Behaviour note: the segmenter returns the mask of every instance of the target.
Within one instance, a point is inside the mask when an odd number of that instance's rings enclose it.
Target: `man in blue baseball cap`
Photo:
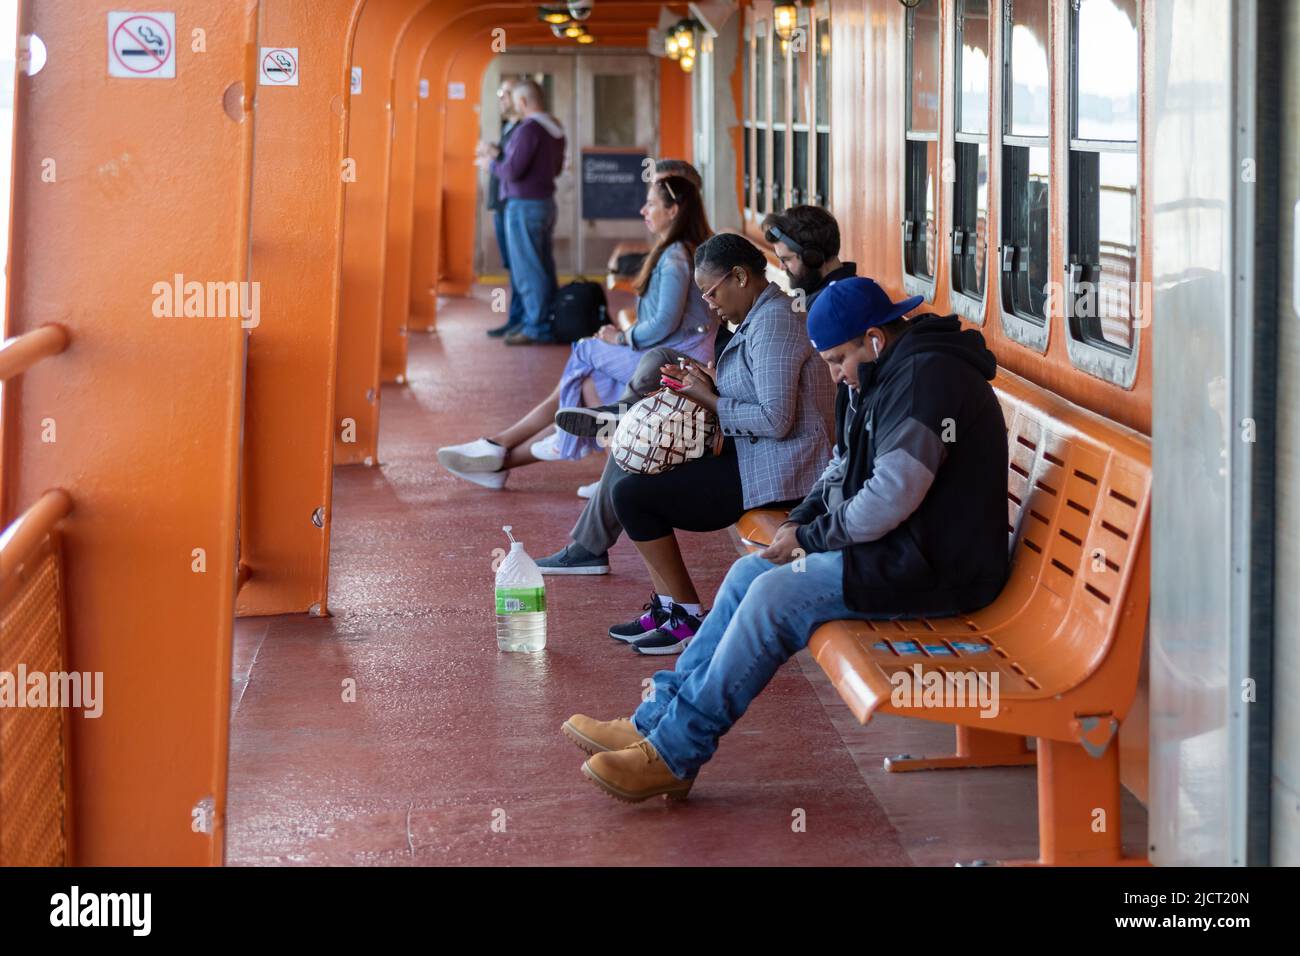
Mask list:
[[[921,298],[895,302],[870,278],[845,278],[824,289],[807,317],[809,337],[837,380],[836,441],[832,459],[804,501],[792,511],[768,548],[733,563],[708,615],[673,670],[654,674],[654,692],[629,719],[585,722],[579,746],[593,755],[583,766],[588,779],[621,800],[638,801],[658,794],[685,797],[700,767],[712,757],[719,742],[787,659],[805,647],[817,625],[830,620],[944,616],[973,611],[992,602],[1004,586],[1009,567],[1006,522],[1007,443],[1000,403],[990,385],[997,363],[978,330],[963,330],[957,317],[927,314],[905,319]]]

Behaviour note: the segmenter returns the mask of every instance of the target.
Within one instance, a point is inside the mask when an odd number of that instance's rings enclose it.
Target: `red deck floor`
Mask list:
[[[435,447],[491,433],[522,413],[552,388],[567,353],[562,347],[509,348],[482,335],[498,319],[482,298],[444,302],[437,335],[412,335],[408,386],[384,388],[380,467],[336,470],[330,593],[333,618],[293,616],[241,620],[236,627],[226,859],[233,864],[753,864],[900,865],[1036,856],[1035,788],[1032,768],[891,775],[881,770],[881,757],[900,752],[941,753],[953,743],[950,728],[886,716],[860,728],[807,654],[788,664],[730,734],[684,804],[622,805],[599,793],[579,772],[583,756],[557,729],[575,711],[606,717],[628,714],[639,700],[641,681],[661,665],[609,640],[604,631],[638,611],[650,586],[638,557],[626,540],[613,551],[611,576],[548,579],[549,645],[542,655],[500,654],[495,645],[491,562],[508,523],[535,558],[561,546],[581,506],[574,489],[598,476],[601,461],[536,465],[513,474],[505,492],[490,491],[458,480],[436,465]],[[707,603],[736,553],[733,537],[720,534],[685,536],[684,549]],[[1145,815],[1137,801],[1126,797],[1125,843],[1137,850],[1145,840]],[[343,682],[356,680],[356,702],[343,702]]]

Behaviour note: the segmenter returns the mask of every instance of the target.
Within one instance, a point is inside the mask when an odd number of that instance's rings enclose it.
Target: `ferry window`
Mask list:
[[[1138,0],[1078,0],[1071,10],[1071,131],[1068,170],[1069,174],[1067,242],[1068,284],[1066,295],[1067,323],[1072,339],[1094,345],[1113,354],[1128,355],[1134,350],[1134,319],[1142,313],[1137,267],[1139,204],[1138,196],[1137,111],[1139,73]]]
[[[959,0],[955,22],[956,110],[954,158],[952,261],[952,286],[955,292],[982,303],[985,290],[988,230],[989,120],[989,0]],[[975,308],[966,313],[975,321],[982,321],[982,309]]]
[[[772,133],[772,172],[770,185],[772,210],[779,210],[785,206],[784,191],[785,185],[786,96],[788,77],[788,62],[790,42],[780,38],[773,30],[770,40],[772,79],[771,113]]]
[[[748,208],[752,208],[751,190],[753,183],[753,150],[751,140],[754,123],[754,98],[752,88],[754,77],[753,36],[752,32],[747,26],[743,39],[743,71],[742,75],[743,99],[743,185],[744,205]]]
[[[816,168],[814,192],[811,203],[821,206],[828,206],[830,199],[829,191],[830,131],[830,72],[831,38],[829,17],[817,18],[814,42],[814,118],[816,133]]]
[[[935,206],[939,115],[940,20],[938,0],[922,0],[906,13],[907,80],[908,112],[906,138],[903,240],[905,272],[929,282],[935,274],[936,238]]]
[[[595,118],[594,128],[595,132],[594,145],[619,147],[636,146],[636,78],[633,73],[621,74],[597,74],[593,76],[593,98]]]
[[[1050,172],[1049,135],[1048,0],[1014,0],[1004,24],[1004,118],[1002,143],[1000,280],[1003,313],[1046,329],[1046,306],[1049,269],[1049,196]],[[1046,345],[1045,336],[1033,344]]]
[[[809,9],[801,7],[798,11],[795,33],[792,38],[790,59],[792,108],[792,155],[791,184],[789,206],[808,202],[808,157],[809,119],[811,88],[812,84],[806,64],[809,57],[810,27]]]
[[[756,131],[755,150],[756,173],[755,178],[755,211],[761,215],[766,212],[767,181],[767,161],[769,117],[768,110],[768,32],[766,20],[759,20],[756,25],[754,58],[755,62],[755,127]]]

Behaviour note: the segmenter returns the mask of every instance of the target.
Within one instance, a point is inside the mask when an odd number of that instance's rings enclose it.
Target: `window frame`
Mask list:
[[[818,109],[817,65],[824,31],[827,37],[831,36],[831,11],[828,4],[819,3],[811,19],[813,49],[811,58],[812,100],[812,128],[810,132],[809,161],[810,204],[829,209],[831,204],[832,172],[830,163],[831,155],[831,129],[830,120],[832,108],[833,86],[831,81],[834,47],[826,54],[825,87],[826,116],[822,116]],[[822,139],[825,135],[825,155],[826,175],[824,184],[819,184],[819,173],[821,168],[823,148]],[[825,193],[819,192],[819,185],[824,185]]]
[[[815,60],[811,45],[813,32],[811,7],[800,5],[796,11],[796,35],[802,32],[803,50],[798,52],[792,43],[788,54],[787,71],[789,90],[790,123],[789,127],[790,163],[786,192],[791,206],[808,203],[810,198],[809,181],[812,129],[815,89]],[[799,148],[800,136],[803,142],[803,162],[799,163]],[[801,105],[804,119],[798,119]],[[802,175],[803,188],[798,187]]]
[[[1080,328],[1074,314],[1075,300],[1073,265],[1076,199],[1075,158],[1077,154],[1125,154],[1135,156],[1135,200],[1139,212],[1134,240],[1134,273],[1141,298],[1143,267],[1142,251],[1145,232],[1144,218],[1141,214],[1144,200],[1143,169],[1141,158],[1142,116],[1139,106],[1136,139],[1131,141],[1086,139],[1077,136],[1079,113],[1079,5],[1070,3],[1067,25],[1067,99],[1066,190],[1062,213],[1064,301],[1062,311],[1068,358],[1075,369],[1130,390],[1136,381],[1140,353],[1142,325],[1136,320],[1131,325],[1131,347],[1126,349]],[[1135,0],[1138,61],[1136,89],[1140,105],[1143,62],[1143,0]],[[1150,297],[1143,297],[1143,314],[1149,321]]]
[[[745,218],[753,218],[756,188],[755,119],[756,102],[754,50],[755,32],[752,24],[746,21],[742,33],[743,52],[742,57],[742,81],[744,85],[742,96],[742,133],[743,137],[742,162],[743,211]]]
[[[934,235],[936,244],[941,246],[940,237],[944,235],[941,200],[938,191],[942,163],[940,130],[943,124],[943,71],[942,32],[943,0],[933,0],[938,20],[937,41],[940,45],[939,53],[940,81],[936,86],[941,100],[937,105],[935,130],[931,132],[913,132],[912,125],[914,26],[916,6],[908,6],[904,15],[904,108],[902,112],[902,128],[904,147],[904,160],[902,166],[902,184],[903,216],[900,222],[900,241],[903,287],[907,296],[921,295],[927,304],[933,304],[942,266],[940,248],[935,249],[933,274],[928,277],[908,270],[909,250],[908,227],[919,228],[924,221],[913,222],[909,217],[914,191],[912,154],[916,148],[913,144],[926,144],[923,148],[928,157],[923,167],[933,180],[933,194]],[[929,143],[935,143],[935,164],[931,171],[928,161]]]
[[[957,314],[977,325],[983,325],[992,283],[993,213],[988,197],[992,194],[993,166],[993,85],[991,76],[986,76],[988,113],[985,133],[967,133],[962,130],[962,55],[965,33],[963,25],[966,5],[970,3],[984,3],[987,12],[989,63],[992,68],[993,33],[995,0],[955,0],[953,24],[953,66],[948,93],[952,97],[953,113],[951,152],[953,161],[954,179],[948,194],[949,210],[947,235],[949,240],[947,254],[950,262],[949,291],[952,308]],[[958,203],[963,187],[959,173],[961,145],[973,144],[984,148],[988,166],[985,207],[984,281],[982,294],[977,297],[956,286],[962,274],[958,267],[955,250]],[[973,234],[966,241],[975,242]],[[978,180],[974,185],[978,192]]]
[[[752,207],[756,220],[765,216],[770,198],[771,146],[771,67],[770,40],[775,31],[770,29],[766,17],[757,17],[754,26],[755,108],[755,175]],[[757,82],[761,74],[763,83]]]
[[[1050,227],[1055,206],[1053,194],[1056,187],[1054,141],[1054,128],[1049,114],[1049,128],[1046,136],[1024,136],[1009,132],[1013,117],[1011,100],[1014,88],[1011,76],[1012,56],[1012,34],[1014,27],[1014,0],[1002,0],[999,31],[998,84],[997,97],[1000,106],[996,150],[998,170],[997,246],[989,279],[996,273],[998,314],[1003,332],[1012,341],[1043,354],[1047,352],[1053,321],[1053,298],[1047,294],[1044,303],[1044,315],[1041,320],[1008,307],[1003,268],[1009,246],[1006,241],[1011,232],[1006,212],[1008,200],[1007,178],[1011,164],[1008,160],[1008,148],[1046,149],[1048,161],[1048,180],[1046,196],[1049,240],[1047,246],[1047,276],[1053,275],[1053,247]],[[1055,94],[1056,78],[1049,47],[1048,66],[1048,98],[1050,104]],[[1054,0],[1044,0],[1047,9],[1049,44],[1058,6]],[[994,150],[990,143],[991,174]],[[994,136],[991,123],[990,140]]]
[[[787,199],[789,190],[790,164],[788,155],[790,151],[791,111],[791,70],[792,44],[781,39],[777,33],[774,22],[769,27],[769,55],[768,66],[770,133],[771,147],[769,171],[768,210],[778,213],[788,205]],[[781,81],[778,87],[777,76],[778,63],[781,70]],[[780,98],[780,116],[776,110],[778,94]]]

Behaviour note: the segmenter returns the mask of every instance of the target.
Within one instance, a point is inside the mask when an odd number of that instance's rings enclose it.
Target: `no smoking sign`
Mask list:
[[[176,77],[175,28],[175,14],[171,12],[119,12],[108,13],[108,72],[111,77],[139,79],[170,79]]]
[[[261,51],[259,84],[263,86],[299,86],[299,69],[298,48],[280,48],[262,47]]]

